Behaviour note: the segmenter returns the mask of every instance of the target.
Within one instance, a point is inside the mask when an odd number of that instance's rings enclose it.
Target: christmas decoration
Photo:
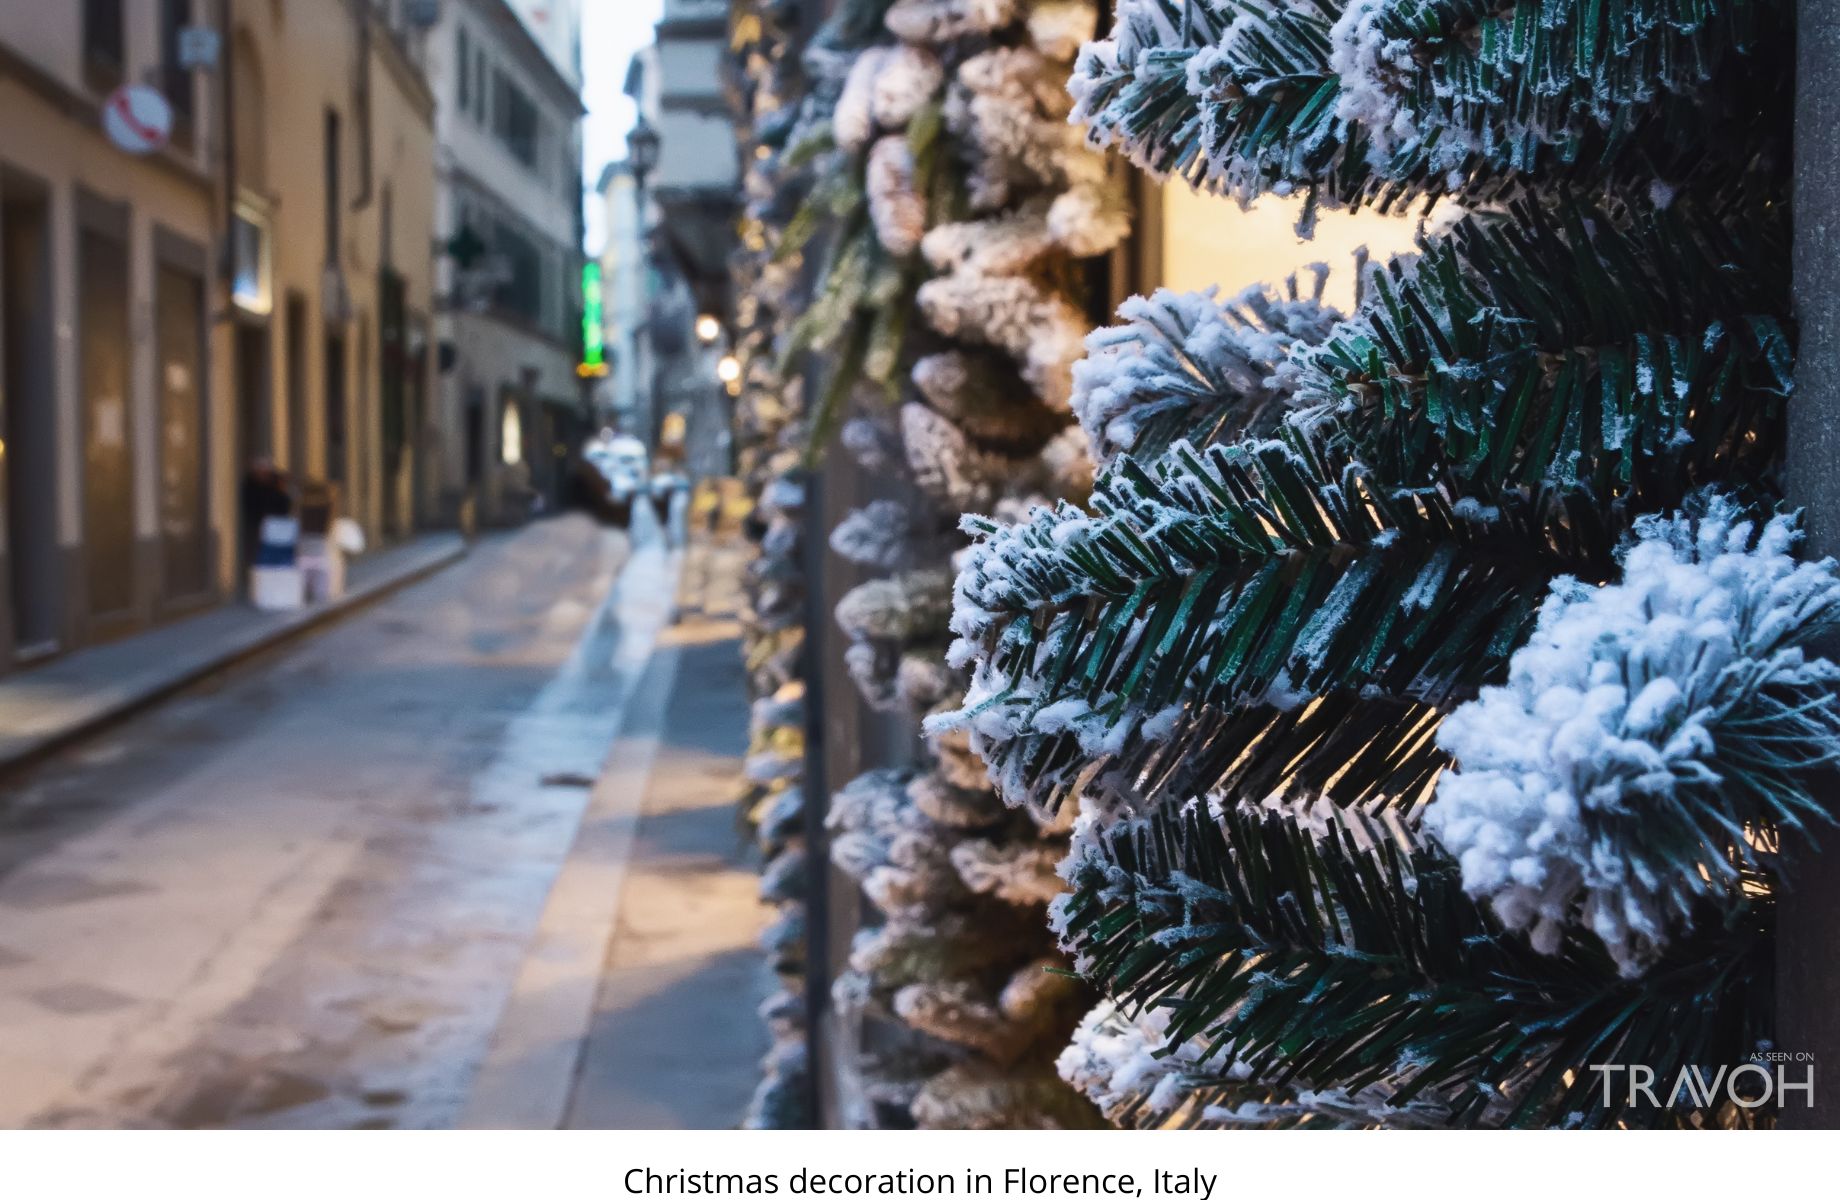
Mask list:
[[[1805,648],[1835,621],[1836,568],[1793,559],[1794,522],[1771,508],[1789,374],[1785,191],[1790,6],[1765,0],[1475,0],[1122,0],[1110,38],[1083,48],[1070,87],[1095,143],[1234,199],[1301,192],[1316,206],[1461,205],[1421,235],[1418,255],[1365,270],[1356,310],[1340,322],[1303,287],[1133,301],[1072,373],[1070,399],[1103,468],[1090,500],[1038,505],[1021,520],[977,516],[955,591],[953,662],[974,672],[964,703],[928,723],[983,755],[1005,801],[1075,828],[1052,925],[1081,975],[1108,994],[1060,1059],[1062,1074],[1122,1124],[1318,1126],[1750,1124],[1768,1115],[1720,1096],[1636,1109],[1607,1096],[1591,1065],[1643,1063],[1668,1080],[1687,1064],[1741,1064],[1769,1046],[1772,901],[1794,868],[1779,851],[1782,830],[1831,822],[1810,781],[1840,750],[1833,665]]]
[[[776,910],[761,939],[776,986],[760,1011],[773,1040],[744,1123],[748,1128],[805,1128],[814,1124],[805,977],[809,862],[804,772],[806,723],[804,526],[807,491],[801,466],[805,423],[804,379],[780,369],[774,351],[803,301],[796,254],[781,254],[805,181],[790,150],[813,120],[809,79],[793,48],[784,5],[768,3],[736,10],[732,31],[734,87],[747,202],[733,270],[737,293],[734,353],[743,366],[735,417],[738,470],[755,503],[746,527],[759,548],[744,579],[743,647],[752,696],[743,811],[763,857],[762,899]]]
[[[1092,479],[1081,436],[1068,411],[1089,299],[1078,261],[1106,252],[1127,232],[1101,160],[1082,149],[1062,82],[1080,43],[1097,31],[1096,7],[1085,0],[873,1],[844,6],[813,42],[846,60],[813,190],[793,224],[825,248],[812,302],[782,344],[785,364],[820,349],[828,367],[809,432],[814,451],[845,421],[844,446],[874,472],[904,466],[911,499],[878,501],[846,518],[830,535],[832,550],[873,574],[834,603],[847,668],[865,705],[914,718],[959,702],[966,679],[946,664],[956,518],[965,508],[1017,510],[1033,500],[1083,496]],[[831,860],[859,882],[875,911],[833,993],[844,1028],[865,1031],[845,1049],[867,1095],[921,1125],[985,1128],[1091,1125],[1095,1112],[1057,1078],[1052,1063],[1086,1001],[1082,986],[1058,974],[1042,908],[1057,890],[1065,829],[1008,813],[990,792],[965,740],[951,735],[913,760],[872,771],[835,792],[828,818]]]

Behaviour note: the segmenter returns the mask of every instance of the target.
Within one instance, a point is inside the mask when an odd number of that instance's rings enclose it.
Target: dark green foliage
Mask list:
[[[1769,1039],[1777,831],[1821,814],[1806,781],[1832,744],[1832,699],[1817,672],[1717,731],[1716,795],[1629,806],[1644,828],[1592,843],[1646,882],[1692,872],[1657,960],[1619,958],[1583,921],[1554,918],[1535,945],[1464,889],[1461,865],[1417,829],[1449,758],[1435,740],[1445,715],[1506,675],[1556,577],[1614,581],[1617,546],[1641,515],[1679,510],[1713,487],[1761,513],[1770,506],[1792,369],[1785,196],[1792,4],[1762,0],[1125,0],[1114,40],[1083,55],[1073,87],[1097,142],[1120,144],[1142,164],[1241,199],[1301,191],[1317,202],[1391,210],[1454,196],[1474,212],[1421,238],[1419,257],[1370,273],[1355,317],[1297,348],[1253,389],[1189,355],[1189,329],[1153,327],[1120,410],[1157,420],[1099,479],[1088,512],[1063,505],[1011,528],[972,519],[981,542],[960,577],[954,628],[978,670],[963,722],[1009,800],[1051,810],[1078,797],[1089,822],[1056,923],[1081,969],[1130,1015],[1154,1008],[1169,1019],[1161,1040],[1197,1066],[1178,1124],[1731,1125],[1756,1116],[1730,1107],[1620,1107],[1591,1064],[1644,1064],[1667,1091],[1681,1067],[1738,1066]],[[1172,1120],[1147,1094],[1115,1109],[1127,1119]]]
[[[1578,936],[1547,957],[1506,933],[1464,891],[1450,859],[1419,847],[1397,825],[1342,810],[1319,838],[1291,812],[1231,805],[1216,813],[1190,805],[1117,827],[1079,863],[1057,916],[1067,946],[1121,1004],[1168,1009],[1170,1044],[1194,1041],[1213,1060],[1248,1067],[1252,1084],[1219,1074],[1192,1079],[1202,1104],[1295,1103],[1300,1093],[1330,1091],[1380,1125],[1408,1105],[1431,1106],[1451,1125],[1649,1125],[1722,1120],[1732,1116],[1690,1107],[1605,1106],[1603,1081],[1586,1063],[1652,1065],[1664,1097],[1681,1067],[1745,1062],[1766,1033],[1769,1010],[1768,902],[1705,916],[1700,932],[1639,980],[1624,980],[1596,942]]]
[[[1181,440],[1200,447],[1216,441],[1274,433],[1290,404],[1290,385],[1276,376],[1290,355],[1326,339],[1342,315],[1322,302],[1329,270],[1319,263],[1308,271],[1313,286],[1305,289],[1294,274],[1279,288],[1254,287],[1223,301],[1212,295],[1181,295],[1166,291],[1127,300],[1119,309],[1120,322],[1089,337],[1091,357],[1075,369],[1076,408],[1084,407],[1095,460],[1103,467],[1126,448],[1140,461],[1156,457]]]
[[[1375,18],[1380,37],[1410,49],[1385,62],[1338,62],[1332,32],[1351,0],[1138,0],[1122,12],[1111,55],[1088,55],[1075,79],[1096,140],[1118,142],[1142,165],[1248,201],[1266,191],[1295,187],[1334,203],[1388,209],[1449,194],[1470,203],[1507,198],[1534,175],[1546,184],[1646,192],[1654,180],[1718,179],[1722,187],[1755,166],[1767,173],[1787,158],[1788,79],[1758,64],[1757,47],[1782,43],[1790,17],[1786,0],[1383,0]]]
[[[1299,374],[1299,402],[1370,411],[1371,418],[1346,421],[1362,459],[1386,480],[1409,486],[1437,463],[1487,491],[1507,487],[1587,487],[1606,500],[1636,489],[1670,505],[1699,483],[1756,479],[1775,453],[1782,401],[1791,389],[1792,352],[1784,317],[1787,238],[1785,215],[1777,205],[1709,213],[1685,202],[1669,210],[1560,206],[1552,212],[1519,203],[1501,215],[1465,219],[1441,237],[1426,239],[1419,259],[1373,273],[1359,318],[1306,357]]]
[[[1124,457],[1096,485],[1090,521],[1067,509],[991,535],[959,583],[982,619],[957,631],[983,646],[984,707],[1011,709],[1025,732],[987,750],[1011,798],[1053,808],[1068,787],[1086,782],[1085,752],[1072,733],[1027,732],[1032,713],[1073,696],[1086,701],[1102,725],[1183,703],[1173,734],[1187,755],[1210,762],[1195,722],[1250,705],[1286,705],[1286,697],[1368,693],[1445,707],[1502,678],[1554,576],[1611,577],[1614,547],[1635,514],[1672,508],[1703,483],[1761,484],[1775,456],[1790,353],[1773,292],[1731,265],[1740,258],[1780,260],[1782,240],[1767,221],[1752,229],[1667,211],[1623,219],[1575,210],[1551,218],[1528,208],[1511,219],[1470,218],[1427,247],[1419,263],[1374,274],[1360,314],[1294,363],[1297,410],[1275,437],[1174,449],[1148,462]],[[1159,748],[1127,739],[1098,786],[1120,786],[1145,803],[1218,776],[1194,766],[1144,777]],[[1399,744],[1410,727],[1371,713],[1362,725],[1382,746]],[[1332,765],[1347,744],[1330,738],[1298,752]]]

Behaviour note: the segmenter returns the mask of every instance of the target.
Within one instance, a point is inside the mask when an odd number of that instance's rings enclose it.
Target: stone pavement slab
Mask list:
[[[347,594],[340,600],[283,613],[263,612],[235,602],[118,642],[81,650],[33,670],[0,678],[0,772],[26,763],[170,695],[234,663],[362,607],[463,557],[468,547],[459,534],[440,533],[368,554],[351,563]]]
[[[735,607],[741,549],[695,538],[687,550],[678,592],[678,619],[660,635],[557,881],[460,1123],[469,1128],[733,1128],[742,1119],[768,1042],[756,1011],[770,985],[757,939],[768,914],[758,901],[756,865],[736,812],[746,745],[747,705]]]
[[[606,604],[629,539],[568,516],[484,539],[466,561],[248,669],[224,674],[0,783],[0,1127],[443,1127],[454,1123],[589,796],[574,780],[599,770],[629,683],[614,650],[629,614]]]

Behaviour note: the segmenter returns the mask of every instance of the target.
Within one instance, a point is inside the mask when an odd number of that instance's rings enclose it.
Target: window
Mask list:
[[[535,241],[507,222],[497,221],[493,233],[493,251],[504,262],[504,276],[497,289],[495,300],[500,307],[510,313],[534,323],[542,322],[545,272],[542,251]]]
[[[191,22],[192,0],[161,0],[162,89],[174,111],[176,127],[184,128],[191,124],[194,114],[194,105],[192,72],[181,65],[179,51],[180,34]]]
[[[324,182],[326,261],[330,264],[339,262],[340,233],[342,202],[341,161],[341,119],[337,110],[327,108],[324,119]]]
[[[536,166],[539,116],[536,106],[518,84],[501,71],[495,77],[497,100],[494,131],[501,142],[519,162],[531,167]]]
[[[123,0],[83,0],[83,46],[86,63],[118,77],[126,67],[125,48],[124,7]]]
[[[473,66],[474,72],[473,84],[475,103],[475,116],[483,126],[490,122],[490,98],[488,86],[488,72],[486,52],[483,48],[475,49]]]
[[[231,242],[232,260],[232,297],[237,306],[245,311],[256,314],[267,314],[272,308],[272,265],[268,221],[264,214],[246,205],[239,205],[233,221]]]
[[[471,75],[473,62],[467,28],[463,25],[457,28],[457,105],[460,112],[467,113],[471,111]]]

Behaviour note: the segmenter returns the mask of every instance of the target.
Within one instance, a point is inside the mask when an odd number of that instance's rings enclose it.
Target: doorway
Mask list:
[[[285,352],[287,436],[287,468],[296,478],[305,479],[310,473],[308,447],[308,328],[306,299],[298,293],[289,293],[285,306]]]
[[[326,436],[327,446],[326,479],[335,484],[343,486],[348,477],[349,430],[345,345],[343,337],[329,329],[324,338],[324,379]]]
[[[238,327],[236,334],[235,374],[238,416],[238,458],[235,465],[236,477],[239,481],[237,522],[239,582],[247,579],[248,568],[252,565],[258,531],[252,524],[242,494],[241,484],[255,459],[273,457],[273,425],[269,328],[266,324],[245,324]]]
[[[156,304],[160,435],[159,486],[163,599],[169,606],[203,599],[212,591],[209,531],[203,344],[204,281],[198,274],[162,263],[156,276]]]
[[[129,404],[129,355],[130,351],[128,255],[124,239],[96,228],[83,228],[78,237],[79,374],[83,423],[83,558],[88,612],[94,634],[108,636],[133,619],[135,604],[134,462]]]
[[[0,363],[5,364],[0,389],[4,444],[0,465],[5,477],[5,531],[10,562],[7,585],[12,617],[13,660],[27,663],[58,652],[63,636],[62,564],[57,531],[57,447],[49,241],[49,198],[43,190],[25,188],[8,178],[0,205]]]
[[[387,537],[400,538],[409,531],[404,501],[408,493],[404,483],[405,451],[409,445],[409,396],[405,385],[409,371],[409,349],[407,343],[406,287],[403,277],[386,267],[381,273],[379,300],[380,355],[380,382],[379,393],[382,445],[383,526]]]

